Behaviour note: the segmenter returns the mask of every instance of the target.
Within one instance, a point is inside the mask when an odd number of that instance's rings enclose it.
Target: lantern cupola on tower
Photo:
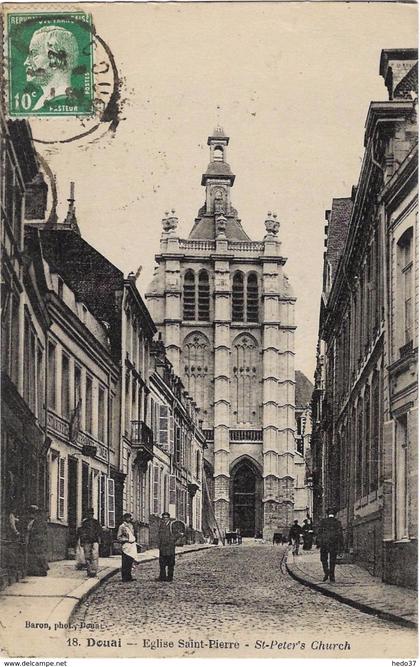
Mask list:
[[[200,209],[193,228],[190,234],[190,238],[214,239],[217,234],[217,220],[221,215],[226,218],[226,237],[238,240],[249,240],[240,223],[237,212],[232,206],[230,192],[235,180],[235,176],[232,172],[231,168],[227,161],[227,147],[230,139],[219,125],[208,138],[207,143],[210,149],[210,161],[206,171],[202,176],[201,184],[206,188],[206,196],[205,205]]]

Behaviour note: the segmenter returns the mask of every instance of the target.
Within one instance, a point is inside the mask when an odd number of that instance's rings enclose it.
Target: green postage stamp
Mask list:
[[[83,12],[37,13],[16,13],[8,13],[8,71],[9,87],[8,108],[10,116],[68,116],[89,115],[93,113],[94,88],[93,79],[93,40],[91,16]]]

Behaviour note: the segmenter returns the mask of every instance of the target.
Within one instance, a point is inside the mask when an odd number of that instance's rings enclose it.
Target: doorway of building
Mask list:
[[[260,476],[254,466],[249,462],[245,460],[237,465],[233,472],[232,487],[232,530],[239,529],[242,537],[254,537],[260,529],[259,513],[260,497],[260,487],[259,480]]]

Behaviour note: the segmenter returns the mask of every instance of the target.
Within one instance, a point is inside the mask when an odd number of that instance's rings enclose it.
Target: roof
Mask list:
[[[299,370],[295,370],[295,379],[296,383],[295,388],[295,404],[296,408],[303,408],[311,403],[313,390],[314,388],[312,382]]]
[[[235,176],[232,172],[231,168],[229,164],[223,161],[213,161],[208,164],[206,172],[202,175],[202,179],[201,184],[206,185],[207,180],[211,178],[215,178],[222,177],[228,179],[231,185],[234,184]]]
[[[392,49],[383,49],[381,53],[379,70],[379,74],[385,78],[388,66],[390,60],[418,60],[418,50],[415,48],[394,48]]]
[[[332,206],[328,221],[327,247],[326,254],[326,259],[331,268],[331,283],[334,278],[335,273],[346,242],[351,216],[353,206],[353,202],[351,198],[334,198],[332,201]]]
[[[199,216],[195,221],[194,225],[189,235],[188,239],[209,239],[213,240],[216,238],[215,219],[215,215],[204,215],[205,206],[199,212]],[[247,241],[251,240],[244,230],[238,218],[236,217],[237,213],[234,209],[231,209],[234,215],[226,216],[227,220],[226,228],[225,232],[227,239],[232,240]]]
[[[7,123],[8,130],[14,147],[22,174],[25,183],[29,183],[38,174],[38,166],[35,149],[34,149],[31,131],[29,124],[26,120],[8,120]]]

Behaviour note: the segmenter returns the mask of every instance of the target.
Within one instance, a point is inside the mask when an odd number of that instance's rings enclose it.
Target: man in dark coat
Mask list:
[[[303,550],[307,551],[311,550],[313,542],[313,530],[311,518],[307,517],[304,521],[302,526],[303,542]]]
[[[173,578],[175,562],[175,548],[177,539],[180,537],[180,534],[173,534],[172,525],[169,512],[163,512],[161,521],[160,521],[158,537],[160,574],[157,580],[172,582]]]
[[[298,520],[294,520],[294,522],[289,531],[289,544],[293,544],[293,554],[298,555],[299,552],[300,536],[302,532],[302,529],[298,522]]]
[[[87,577],[94,577],[97,575],[99,563],[99,545],[102,535],[102,528],[99,522],[94,517],[94,509],[90,507],[87,511],[87,515],[78,530],[78,537],[80,540],[80,544],[84,552],[87,568]]]
[[[317,540],[317,544],[320,548],[320,557],[324,572],[324,583],[329,578],[331,582],[335,582],[335,569],[337,554],[341,552],[343,547],[343,536],[341,523],[335,516],[334,510],[328,510],[328,516],[321,520],[318,532]]]

